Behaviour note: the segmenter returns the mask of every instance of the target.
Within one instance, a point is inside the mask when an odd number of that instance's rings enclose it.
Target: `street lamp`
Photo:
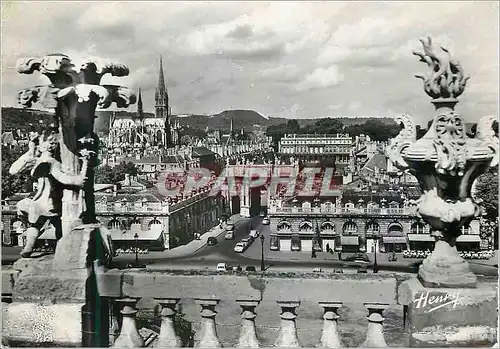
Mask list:
[[[265,238],[263,234],[260,235],[261,245],[261,271],[265,271],[264,256],[264,242]]]
[[[134,234],[135,242],[135,265],[137,266],[139,265],[138,260],[138,233],[136,233]]]
[[[379,267],[377,261],[377,255],[378,241],[380,237],[380,236],[376,234],[372,236],[375,242],[374,256],[374,260],[373,271],[374,273],[378,273]]]

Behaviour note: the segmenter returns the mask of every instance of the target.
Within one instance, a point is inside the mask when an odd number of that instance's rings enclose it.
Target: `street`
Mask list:
[[[318,252],[315,259],[310,258],[310,252],[271,251],[269,247],[270,235],[269,225],[262,225],[262,218],[257,216],[235,223],[235,239],[225,241],[223,232],[218,238],[218,243],[213,246],[206,245],[190,255],[185,256],[169,257],[167,251],[138,255],[140,264],[146,264],[151,269],[204,269],[215,270],[217,263],[224,262],[232,266],[240,266],[244,269],[248,266],[254,266],[259,272],[261,260],[261,241],[258,237],[243,254],[234,252],[234,246],[243,238],[247,236],[251,229],[257,229],[264,237],[264,257],[266,270],[273,271],[285,271],[312,272],[314,268],[320,268],[327,273],[342,269],[344,273],[355,273],[359,267],[359,263],[339,261],[336,253],[332,255],[325,252]],[[403,259],[401,255],[395,263],[387,260],[388,254],[378,252],[377,257],[380,273],[385,272],[417,273],[421,261]],[[478,276],[497,277],[499,268],[493,265],[489,265],[483,261],[469,261],[471,270]],[[17,247],[2,247],[2,264],[11,264],[18,259],[21,248]],[[113,258],[113,262],[120,268],[135,261],[135,254],[126,254]],[[373,254],[367,254],[372,262],[368,266],[368,273],[372,272],[371,268],[374,258]],[[344,258],[349,254],[343,254]]]

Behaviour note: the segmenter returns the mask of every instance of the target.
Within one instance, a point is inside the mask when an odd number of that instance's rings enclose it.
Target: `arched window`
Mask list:
[[[357,226],[354,222],[350,221],[348,222],[346,222],[343,227],[343,234],[345,235],[349,235],[356,234],[357,232]]]
[[[400,223],[396,222],[392,223],[391,223],[388,228],[388,234],[395,235],[401,235],[403,231],[403,229]]]
[[[389,203],[389,207],[392,208],[399,208],[399,206],[400,206],[398,202],[393,201]]]
[[[354,204],[351,202],[349,202],[345,204],[345,208],[350,208],[348,209],[354,208]]]
[[[414,223],[413,223],[410,230],[411,232],[411,234],[425,234],[427,229],[426,230],[425,224],[424,224],[420,222],[416,222]]]
[[[129,229],[130,229],[134,226],[135,226],[139,225],[140,227],[141,223],[140,220],[136,218],[133,218],[129,223]]]
[[[321,224],[321,229],[322,231],[335,232],[335,227],[334,223],[333,223],[329,221],[326,221]]]
[[[121,228],[121,223],[116,219],[111,220],[108,224],[108,229],[113,229],[120,230]]]
[[[162,226],[162,223],[158,220],[156,218],[152,220],[151,220],[148,225],[148,227],[149,229],[153,228],[157,228]]]
[[[311,231],[313,228],[313,226],[311,222],[307,221],[302,221],[299,225],[299,231]]]
[[[277,226],[277,229],[278,231],[283,230],[291,230],[291,224],[287,221],[280,221]]]
[[[368,223],[366,227],[366,231],[367,235],[369,235],[378,234],[380,231],[380,227],[378,223],[374,221],[372,221]]]

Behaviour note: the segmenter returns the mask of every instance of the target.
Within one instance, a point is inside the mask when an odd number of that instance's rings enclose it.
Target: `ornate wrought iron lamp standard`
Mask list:
[[[264,242],[265,238],[263,234],[260,235],[261,245],[261,271],[265,271],[264,253]]]
[[[452,58],[448,50],[442,47],[440,52],[436,51],[430,38],[420,40],[423,46],[423,53],[413,52],[430,67],[428,75],[415,75],[424,81],[424,90],[431,98],[436,110],[436,114],[428,131],[422,138],[416,141],[416,129],[411,117],[405,115],[397,119],[404,127],[389,149],[389,156],[395,165],[403,170],[407,169],[417,178],[424,193],[419,201],[418,213],[431,227],[431,233],[436,239],[434,251],[425,259],[419,270],[419,278],[425,287],[476,287],[476,277],[469,269],[469,265],[457,252],[456,241],[461,232],[461,228],[479,214],[479,207],[471,199],[471,188],[475,179],[488,168],[498,165],[498,140],[492,127],[496,116],[486,116],[481,118],[477,126],[477,133],[475,138],[466,137],[464,121],[454,108],[468,81],[460,64]]]
[[[138,233],[136,233],[134,234],[135,244],[135,265],[137,266],[139,265],[138,256]]]

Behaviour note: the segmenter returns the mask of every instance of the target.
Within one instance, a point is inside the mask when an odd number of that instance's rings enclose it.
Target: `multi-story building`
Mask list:
[[[305,163],[310,162],[324,160],[332,161],[336,165],[337,173],[343,173],[347,170],[350,163],[352,145],[353,141],[350,135],[346,134],[287,134],[279,141],[278,154],[281,159],[286,162],[291,158]]]
[[[289,251],[299,251],[326,250],[327,245],[336,251],[353,252],[382,252],[401,251],[406,249],[421,250],[433,250],[434,238],[430,235],[429,226],[416,216],[416,200],[421,194],[417,187],[406,187],[402,190],[392,189],[388,186],[379,186],[368,191],[346,190],[339,189],[337,194],[332,193],[331,197],[292,197],[288,199],[271,199],[268,209],[268,214],[270,219],[271,239],[270,245],[272,250]],[[473,220],[469,226],[463,228],[463,234],[457,240],[457,248],[465,250],[481,248],[485,246],[480,237],[478,220]]]
[[[135,247],[136,233],[138,242],[141,246],[154,250],[160,250],[172,248],[185,244],[193,240],[196,234],[202,234],[218,224],[227,204],[225,198],[221,195],[210,195],[211,190],[209,185],[192,192],[168,198],[161,196],[155,188],[128,193],[121,193],[112,189],[112,185],[108,186],[96,185],[97,189],[106,189],[95,193],[97,219],[110,231],[113,244],[117,247]],[[16,203],[28,195],[19,195],[4,200],[2,206],[2,234],[3,244],[24,246],[24,232],[27,228],[25,223],[16,214]],[[46,242],[53,243],[55,239],[55,231],[49,227],[39,240],[42,244]]]

